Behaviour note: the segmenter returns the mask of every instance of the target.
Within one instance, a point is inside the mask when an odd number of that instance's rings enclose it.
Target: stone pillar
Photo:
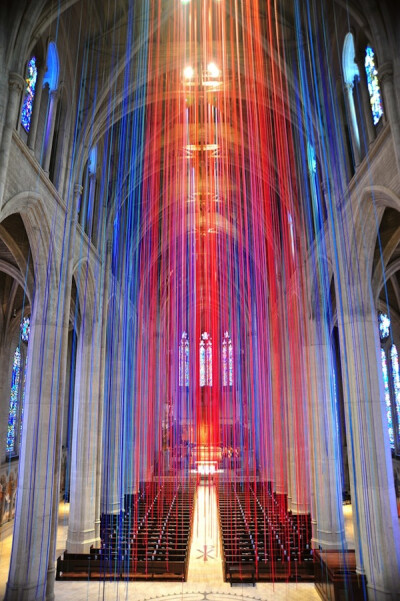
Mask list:
[[[81,187],[79,184],[75,186],[71,209],[66,216],[67,224],[67,228],[66,243],[64,253],[66,260],[61,266],[62,279],[64,283],[64,292],[63,296],[64,300],[61,310],[65,330],[65,334],[62,341],[62,346],[60,364],[60,376],[58,402],[58,416],[56,430],[56,457],[53,478],[54,491],[50,542],[49,553],[49,561],[47,574],[46,601],[53,601],[55,597],[54,586],[56,567],[55,568],[58,524],[58,514],[62,444],[65,400],[66,390],[66,372],[68,349],[68,337],[71,291],[73,259],[77,217],[77,205],[81,192]]]
[[[286,419],[288,472],[288,509],[297,514],[310,513],[310,498],[309,453],[307,437],[307,416],[306,399],[304,389],[304,362],[303,349],[296,347],[295,338],[290,340],[291,334],[297,339],[296,334],[290,333],[286,342],[285,381],[285,397],[287,417]],[[289,313],[294,305],[288,300]]]
[[[312,457],[312,486],[313,508],[312,514],[313,528],[313,534],[312,543],[314,548],[331,549],[341,549],[345,547],[345,538],[342,502],[341,470],[339,428],[339,418],[337,406],[334,366],[331,346],[325,342],[323,328],[327,337],[327,327],[315,322],[310,325],[310,343],[307,347],[308,367],[307,371],[310,409],[310,424],[311,442],[313,450]]]
[[[1,209],[4,193],[6,177],[8,166],[10,151],[12,137],[12,133],[16,127],[21,101],[21,95],[24,84],[24,80],[19,74],[11,72],[9,76],[9,89],[7,106],[0,148],[0,209]]]
[[[5,597],[6,601],[38,601],[45,598],[51,531],[53,504],[53,476],[56,458],[56,428],[58,416],[58,380],[61,340],[66,333],[64,327],[58,323],[56,312],[58,293],[58,284],[51,282],[49,288],[37,290],[31,322],[25,399],[24,404],[24,423],[20,456],[17,500],[10,568]]]
[[[96,308],[87,298],[83,288],[81,299],[82,320],[78,336],[74,400],[74,416],[72,440],[71,465],[70,506],[69,524],[67,540],[67,551],[77,553],[86,553],[97,542],[95,530],[96,500],[96,467],[97,461],[99,382],[100,357],[98,328],[101,328],[101,323],[95,313]],[[76,211],[82,192],[82,186],[76,184],[74,189]]]
[[[59,179],[58,177],[57,188],[62,197],[67,195],[68,187],[69,183],[67,175],[68,173],[68,167],[71,163],[72,160],[73,144],[69,137],[70,127],[70,117],[63,112],[61,120],[59,135],[58,139],[59,139],[60,146],[58,150],[60,158]],[[64,102],[63,107],[64,109]]]
[[[123,352],[121,319],[122,319],[119,309],[120,289],[113,296],[108,312],[107,331],[107,353],[105,375],[104,424],[103,474],[102,513],[117,514],[121,509],[121,472],[122,466],[121,439],[122,425],[121,420],[124,385],[124,369],[122,353]]]
[[[96,496],[95,533],[96,539],[100,541],[101,501],[102,481],[103,451],[103,432],[104,426],[103,422],[104,416],[105,378],[105,373],[107,341],[108,305],[108,301],[111,272],[111,257],[112,245],[110,241],[107,241],[106,250],[106,255],[104,263],[103,280],[104,284],[102,297],[103,303],[101,311],[102,317],[101,343],[100,358],[100,377],[99,400],[99,421],[97,447]]]
[[[99,365],[97,349],[92,347],[93,336],[88,335],[85,331],[81,331],[78,340],[75,396],[74,403],[74,422],[71,464],[71,480],[70,511],[67,544],[67,551],[75,553],[88,553],[91,546],[96,544],[95,522],[96,510],[96,469],[97,455],[98,399],[95,393]],[[90,329],[90,324],[82,325],[83,330]]]
[[[99,425],[98,412],[100,355],[98,330],[101,326],[101,321],[87,311],[83,316],[78,339],[76,363],[76,376],[74,406],[74,420],[72,440],[71,466],[70,509],[68,534],[67,539],[67,551],[74,553],[88,553],[91,546],[97,543],[95,530],[96,508],[96,493],[97,489],[96,476],[98,429]]]
[[[373,123],[373,119],[371,107],[366,74],[365,69],[365,53],[358,53],[356,57],[356,61],[360,77],[360,92],[362,108],[362,112],[366,129],[366,140],[367,146],[370,146],[375,139],[375,128]],[[368,153],[368,147],[364,150]]]
[[[288,509],[295,514],[305,514],[310,512],[310,506],[309,465],[308,448],[306,442],[306,433],[305,429],[306,421],[303,411],[305,402],[300,391],[288,393],[288,422],[287,426],[288,434]]]
[[[57,110],[58,99],[59,95],[57,90],[51,90],[50,93],[50,99],[48,115],[47,122],[45,130],[44,151],[43,158],[43,170],[47,173],[49,173],[49,169],[52,150],[54,134],[55,123]]]
[[[272,382],[272,410],[273,428],[271,433],[269,445],[273,453],[273,491],[279,494],[288,494],[288,489],[287,440],[287,422],[285,402],[287,398],[282,389],[282,377],[279,376],[279,372],[274,367],[274,359],[272,356],[271,367],[271,371],[274,375]],[[276,362],[280,362],[279,356]]]
[[[369,597],[375,601],[393,601],[398,598],[400,587],[400,536],[396,505],[392,464],[385,411],[383,382],[380,366],[380,349],[376,314],[366,311],[361,305],[339,314],[339,325],[342,371],[345,403],[345,415],[349,454],[349,463],[357,563],[357,572],[366,574]],[[353,290],[353,298],[357,298]]]
[[[400,120],[396,96],[393,79],[393,72],[392,63],[388,62],[379,67],[379,78],[382,91],[384,110],[386,117],[390,124],[393,139],[393,143],[398,171],[400,172]]]
[[[357,167],[360,163],[360,141],[355,108],[354,98],[353,94],[354,88],[354,84],[345,84],[345,96],[346,110],[350,133],[355,167]]]
[[[36,137],[41,105],[41,101],[43,85],[43,79],[44,79],[46,63],[42,61],[37,60],[36,64],[38,71],[36,85],[35,90],[35,94],[29,130],[27,142],[28,147],[34,152],[35,150]]]

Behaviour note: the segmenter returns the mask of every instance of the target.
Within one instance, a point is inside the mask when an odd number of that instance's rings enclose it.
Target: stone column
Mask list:
[[[400,536],[396,505],[392,464],[385,411],[383,381],[380,366],[380,347],[378,337],[377,317],[360,305],[339,313],[339,325],[343,384],[344,389],[346,429],[348,437],[349,463],[357,563],[357,572],[366,574],[369,597],[375,601],[393,601],[398,598],[400,587]],[[352,298],[356,298],[356,291],[348,291]]]
[[[57,184],[57,189],[62,197],[67,195],[68,187],[69,183],[67,173],[68,175],[68,167],[71,163],[72,160],[73,144],[69,136],[70,129],[70,116],[62,111],[62,115],[59,134],[59,140],[60,146],[58,150],[60,153],[60,163],[59,176]],[[64,101],[63,103],[63,111],[64,109]]]
[[[342,505],[341,467],[339,429],[339,418],[337,406],[334,366],[331,346],[325,342],[323,329],[328,337],[327,327],[320,323],[310,323],[310,343],[306,349],[308,360],[308,389],[310,393],[310,426],[311,442],[313,450],[312,457],[313,535],[312,542],[314,548],[331,549],[342,549],[345,545],[344,523]]]
[[[16,127],[21,101],[21,95],[24,85],[24,80],[19,74],[11,72],[9,76],[9,89],[7,106],[0,148],[0,211],[1,209],[4,193],[6,177],[8,166],[10,151],[12,137],[12,133]]]
[[[310,512],[309,475],[309,454],[306,442],[306,434],[305,430],[306,422],[305,415],[303,414],[305,401],[300,390],[291,390],[288,395],[288,422],[287,426],[288,438],[288,509],[295,514],[305,514]]]
[[[98,328],[101,328],[101,321],[93,313],[95,309],[91,306],[83,312],[82,321],[78,338],[76,365],[76,376],[74,402],[74,420],[72,440],[71,467],[71,484],[69,525],[67,540],[67,551],[74,553],[87,553],[92,545],[98,543],[95,530],[97,485],[96,478],[99,417],[98,413],[100,360]]]
[[[107,241],[106,248],[106,254],[103,269],[103,280],[104,284],[102,298],[103,305],[101,310],[102,320],[100,361],[99,402],[99,421],[97,447],[96,496],[95,533],[96,540],[100,540],[101,501],[102,482],[103,448],[104,410],[105,384],[106,346],[108,315],[108,301],[111,272],[111,259],[112,245],[110,241]]]
[[[10,568],[5,597],[6,601],[38,601],[45,598],[50,545],[53,504],[53,476],[56,458],[56,428],[58,416],[58,380],[61,340],[67,333],[58,322],[56,312],[58,293],[58,283],[53,282],[43,291],[39,288],[36,293],[30,335],[25,399],[24,404],[24,423],[20,456],[17,500]]]
[[[122,427],[121,420],[123,392],[124,391],[123,348],[121,330],[121,322],[122,316],[119,309],[121,290],[116,290],[108,310],[107,335],[107,353],[105,374],[104,423],[104,433],[102,499],[102,513],[117,514],[121,509],[121,461],[122,457],[121,448],[121,437]]]
[[[384,110],[387,120],[389,121],[392,134],[397,167],[400,174],[400,120],[396,96],[393,79],[393,70],[392,63],[388,62],[379,67],[379,78],[383,96]]]
[[[55,124],[57,109],[59,95],[57,90],[51,90],[50,93],[50,101],[47,122],[45,130],[44,150],[43,159],[43,170],[47,173],[49,173],[49,169],[52,150]]]
[[[367,79],[365,69],[365,53],[358,53],[356,57],[356,61],[358,68],[360,77],[360,81],[359,83],[362,108],[362,111],[366,128],[366,142],[369,147],[375,139],[375,132],[368,88]],[[364,150],[368,153],[368,147]]]
[[[280,357],[276,359],[278,366],[278,371],[274,367],[274,357],[272,357],[271,366],[271,371],[274,375],[272,382],[272,415],[273,425],[270,437],[271,441],[266,441],[273,453],[273,491],[279,494],[288,494],[288,489],[287,438],[286,432],[287,428],[287,413],[285,405],[287,398],[282,389],[282,376],[279,378],[279,369]]]
[[[56,430],[56,457],[53,478],[53,485],[54,489],[52,517],[46,592],[46,601],[53,601],[55,597],[54,590],[56,553],[58,522],[58,511],[59,499],[61,458],[65,400],[66,388],[66,372],[68,349],[68,337],[72,278],[73,256],[76,230],[77,214],[77,205],[82,189],[80,185],[76,183],[70,211],[66,214],[67,226],[66,244],[64,250],[65,262],[62,262],[61,269],[62,279],[64,286],[63,302],[60,307],[64,326],[64,336],[62,340],[62,346],[60,362],[60,376],[58,402],[58,416]]]
[[[309,453],[307,437],[307,423],[306,400],[304,390],[304,365],[303,348],[297,348],[297,333],[292,332],[287,334],[284,369],[286,415],[287,456],[288,474],[288,509],[297,514],[309,513],[310,509],[309,460]],[[295,309],[292,302],[288,299],[289,312]]]
[[[36,84],[35,89],[35,94],[29,130],[27,142],[28,147],[34,152],[35,150],[36,137],[41,105],[41,101],[43,85],[43,79],[44,79],[46,63],[42,61],[37,60],[36,64],[38,71]]]

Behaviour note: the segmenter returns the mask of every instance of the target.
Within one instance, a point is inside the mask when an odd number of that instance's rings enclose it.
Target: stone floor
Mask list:
[[[255,586],[241,586],[233,587],[223,582],[219,532],[217,522],[217,509],[215,488],[199,487],[194,518],[192,541],[187,583],[157,582],[148,583],[142,582],[55,582],[56,601],[142,601],[150,599],[154,601],[279,601],[313,601],[321,598],[311,583],[298,584],[294,583],[283,584],[259,583]],[[0,599],[3,599],[8,575],[12,538],[11,534],[0,542]],[[69,504],[59,503],[59,524],[57,542],[57,551],[59,555],[64,550],[67,533]],[[351,549],[354,544],[352,524],[351,504],[344,508],[346,535],[348,545]]]

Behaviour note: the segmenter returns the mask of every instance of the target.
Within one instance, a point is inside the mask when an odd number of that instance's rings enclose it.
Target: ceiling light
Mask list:
[[[185,79],[192,79],[194,76],[194,70],[192,66],[186,66],[183,71],[183,76],[184,74]]]
[[[212,63],[209,63],[207,69],[208,69],[208,73],[211,77],[216,78],[220,76],[220,71],[216,64],[214,62],[210,62]]]

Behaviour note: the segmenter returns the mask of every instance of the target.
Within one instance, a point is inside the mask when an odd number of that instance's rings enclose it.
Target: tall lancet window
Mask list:
[[[222,374],[223,386],[233,386],[233,348],[231,339],[228,332],[225,332],[223,341],[222,346],[222,364],[223,372]]]
[[[189,386],[189,343],[188,334],[185,332],[183,332],[180,343],[179,348],[179,386]]]
[[[212,341],[210,336],[207,332],[203,332],[201,336],[200,345],[200,387],[208,386],[212,386]]]
[[[392,414],[391,400],[390,396],[389,381],[387,364],[385,351],[381,347],[381,361],[383,377],[384,384],[385,398],[386,412],[388,424],[388,429],[390,445],[394,450],[394,434]]]
[[[20,333],[21,341],[27,344],[19,344],[14,353],[11,380],[11,384],[7,433],[6,450],[7,455],[12,456],[18,455],[22,438],[22,423],[26,376],[27,360],[27,345],[29,340],[30,328],[30,317],[24,317],[20,327]]]
[[[394,406],[397,419],[397,436],[400,440],[400,375],[398,353],[397,349],[395,344],[392,344],[390,352],[393,383],[394,399]]]
[[[19,347],[17,347],[14,354],[13,363],[11,382],[11,388],[9,410],[6,450],[7,454],[13,454],[17,452],[16,445],[16,441],[18,433],[19,411],[20,382],[21,378],[21,355]]]
[[[369,44],[366,48],[365,61],[365,68],[367,79],[368,89],[374,126],[376,125],[382,117],[383,113],[381,94],[378,78],[378,73],[375,62],[375,52]]]
[[[25,130],[29,133],[35,93],[37,77],[38,73],[36,63],[36,57],[33,56],[28,63],[27,67],[26,86],[26,90],[23,102],[21,117],[21,122]]]
[[[400,374],[398,352],[395,344],[391,344],[391,322],[389,316],[383,313],[378,313],[379,330],[381,345],[381,363],[383,376],[385,408],[387,418],[388,426],[389,439],[392,450],[398,453],[400,449]]]

